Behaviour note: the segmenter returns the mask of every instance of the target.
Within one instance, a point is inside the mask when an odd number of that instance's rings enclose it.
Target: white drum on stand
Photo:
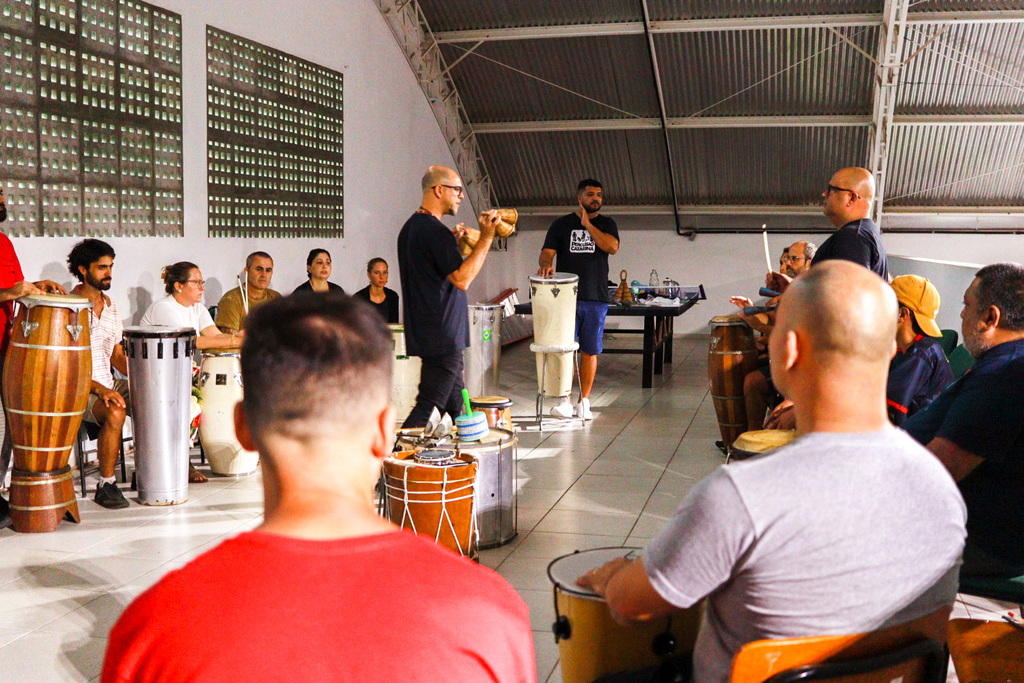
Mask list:
[[[234,423],[234,408],[243,399],[243,388],[239,353],[235,351],[218,352],[212,351],[203,354],[200,378],[200,388],[202,395],[202,413],[199,425],[199,436],[212,473],[223,476],[246,476],[255,471],[260,460],[257,452],[244,449],[236,438]]]
[[[124,327],[124,337],[129,374],[129,383],[133,406],[133,424],[138,495],[139,503],[149,505],[170,505],[182,503],[188,500],[189,437],[192,367],[192,353],[195,348],[196,334],[192,328],[173,328],[157,326]]]
[[[408,356],[407,352],[403,324],[388,324],[391,331],[394,359],[390,400],[397,410],[396,417],[400,425],[414,408],[417,396],[421,370],[421,358],[414,356]]]
[[[559,398],[569,396],[572,388],[574,350],[567,350],[574,348],[576,310],[579,276],[571,273],[556,273],[550,278],[530,276],[532,312],[534,331],[534,347],[568,349],[560,352],[536,352],[538,385],[538,393],[543,396]]]

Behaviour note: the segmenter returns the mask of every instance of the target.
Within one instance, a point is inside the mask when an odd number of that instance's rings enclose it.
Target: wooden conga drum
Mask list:
[[[459,455],[449,450],[402,451],[385,459],[383,463],[384,492],[388,518],[395,524],[431,538],[438,544],[470,558],[477,559],[477,530],[475,516],[475,485],[478,465],[471,456]]]
[[[757,369],[757,353],[753,330],[737,314],[712,318],[708,325],[712,327],[708,360],[710,388],[724,445],[727,449],[736,438],[748,428],[743,392],[744,376]]]
[[[729,460],[741,460],[767,453],[791,443],[797,438],[797,432],[793,430],[768,429],[770,430],[754,430],[745,432],[735,439],[729,448]]]
[[[3,376],[4,399],[13,441],[14,470],[11,478],[10,500],[13,528],[19,532],[53,532],[64,517],[77,523],[80,519],[69,459],[88,401],[92,373],[89,314],[90,302],[84,297],[57,295],[28,295],[17,300],[21,305],[15,319],[11,342],[6,355]]]

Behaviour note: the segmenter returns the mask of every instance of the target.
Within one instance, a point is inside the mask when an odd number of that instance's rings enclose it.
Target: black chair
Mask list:
[[[100,431],[100,426],[90,422],[83,420],[76,439],[77,451],[77,459],[82,496],[87,498],[86,476],[91,473],[99,470],[98,464],[94,467],[86,467],[86,454],[97,453],[97,448],[86,449],[84,444],[88,441],[94,441],[98,438]],[[132,435],[126,436],[123,431],[117,461],[120,465],[122,481],[127,482],[126,460],[125,453],[125,443],[134,440]]]

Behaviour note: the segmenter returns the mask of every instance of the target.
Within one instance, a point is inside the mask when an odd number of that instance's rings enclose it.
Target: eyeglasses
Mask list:
[[[827,183],[827,188],[824,194],[827,196],[832,192],[848,192],[856,198],[859,198],[859,194],[852,190],[835,186]]]
[[[439,184],[438,186],[444,187],[452,190],[458,197],[462,197],[464,193],[464,186],[455,186],[443,184]]]
[[[781,262],[794,262],[802,260],[809,260],[809,258],[805,256],[793,256],[786,254],[781,257]]]
[[[206,281],[204,280],[186,280],[187,285],[188,284],[193,284],[200,288],[205,287]]]

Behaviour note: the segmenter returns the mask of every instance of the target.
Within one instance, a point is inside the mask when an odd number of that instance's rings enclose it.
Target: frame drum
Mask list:
[[[740,460],[763,454],[789,444],[797,438],[797,432],[793,430],[785,430],[774,429],[770,430],[755,430],[745,432],[735,439],[729,450],[729,460]]]
[[[601,548],[581,551],[557,558],[548,565],[547,574],[553,585],[556,619],[553,628],[560,652],[562,680],[566,683],[587,683],[607,674],[656,666],[672,655],[693,650],[703,612],[703,604],[642,624],[621,625],[614,620],[605,600],[588,589],[576,585],[574,580],[616,558],[628,557],[640,551],[636,548]]]
[[[757,353],[753,330],[737,315],[713,317],[708,324],[712,327],[708,360],[708,369],[711,392],[723,441],[727,447],[748,428],[743,391],[744,376],[757,369]]]
[[[19,306],[5,360],[3,378],[4,401],[12,436],[14,467],[11,480],[10,501],[13,528],[19,532],[53,532],[65,516],[76,522],[80,519],[69,462],[71,451],[88,403],[92,372],[89,310],[91,303],[85,297],[58,295],[29,295],[18,299]]]
[[[199,426],[199,436],[211,470],[215,475],[245,477],[255,471],[259,461],[258,452],[244,449],[236,438],[234,424],[234,408],[243,399],[243,388],[239,353],[235,351],[203,352],[200,379],[200,387],[202,394],[202,413]]]

